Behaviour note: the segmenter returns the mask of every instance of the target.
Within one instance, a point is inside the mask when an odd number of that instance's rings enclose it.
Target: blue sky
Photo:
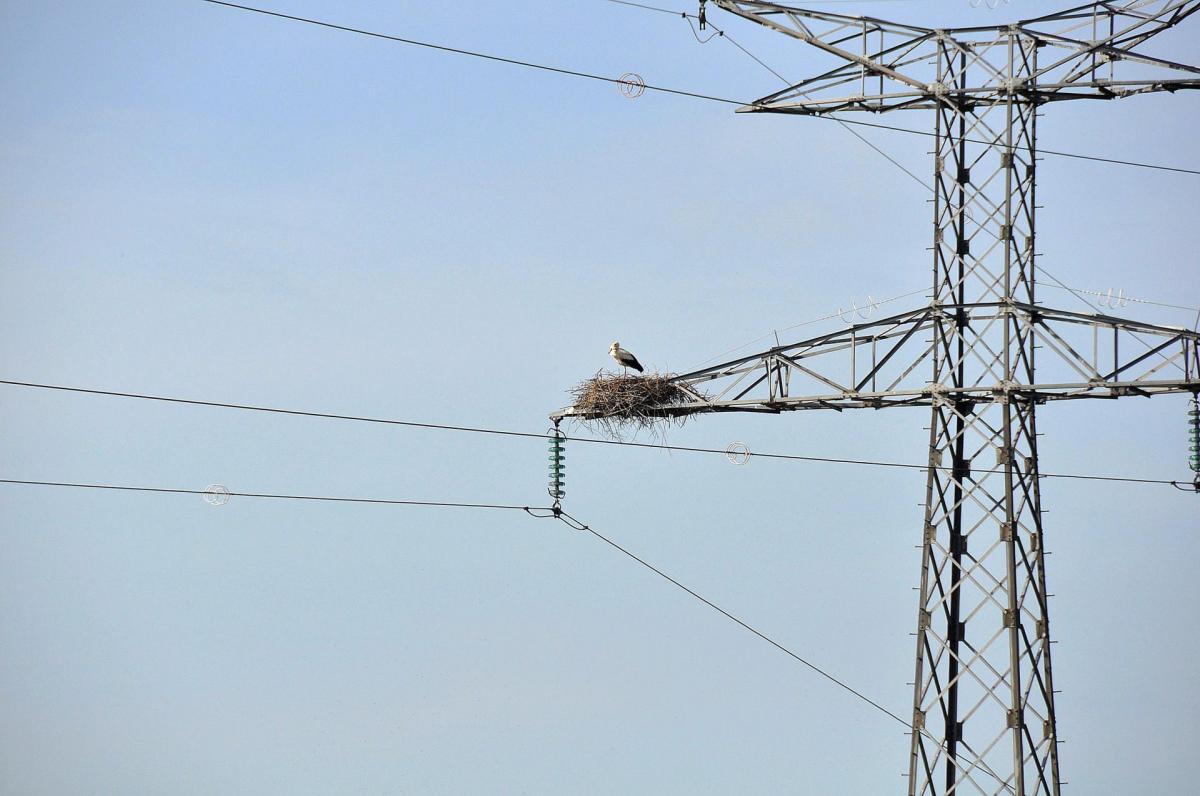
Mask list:
[[[930,213],[924,189],[832,122],[737,114],[720,104],[650,93],[628,100],[609,85],[432,52],[185,1],[0,3],[0,344],[1,378],[539,432],[572,384],[604,367],[614,338],[652,367],[680,371],[746,340],[873,297],[916,291],[929,283]],[[219,508],[191,496],[98,493],[4,485],[0,490],[0,785],[8,793],[875,793],[901,790],[908,745],[903,729],[588,536],[518,515],[382,506],[289,504],[238,498]],[[910,709],[923,475],[913,471],[751,461],[575,444],[569,451],[568,510],[902,715]],[[1076,793],[1184,793],[1198,780],[1197,498],[1166,487],[1047,480],[1044,486],[1063,775]],[[544,443],[53,393],[1,386],[2,477],[428,500],[535,503],[544,501]],[[777,80],[725,41],[699,44],[680,19],[598,1],[444,4],[293,0],[271,8],[438,43],[713,94],[752,99],[777,89]],[[1039,175],[1041,265],[1070,285],[1187,305],[1200,304],[1195,176],[1047,157]],[[1186,478],[1185,399],[1173,398],[1069,403],[1040,409],[1044,471]],[[900,412],[707,417],[668,435],[670,443],[920,462],[926,410]],[[1183,93],[1049,108],[1038,127],[1042,147],[1196,168],[1200,98]],[[924,24],[991,24],[1057,7],[1016,0],[998,10],[917,0],[843,7]],[[713,16],[773,68],[799,78],[828,64],[792,41]],[[920,176],[931,170],[927,139],[869,130],[866,135]],[[1162,56],[1197,61],[1200,22],[1159,41]],[[1125,314],[1190,326],[1188,313],[1131,304]],[[919,114],[891,119],[919,129],[930,121]],[[1067,293],[1043,298],[1079,310]]]

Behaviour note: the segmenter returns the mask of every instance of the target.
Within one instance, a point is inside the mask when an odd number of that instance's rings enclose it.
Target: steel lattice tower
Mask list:
[[[740,111],[805,114],[923,109],[934,113],[933,299],[924,307],[675,377],[691,400],[662,408],[664,417],[709,412],[931,406],[908,788],[910,794],[992,793],[1059,794],[1057,742],[1039,486],[1036,407],[1045,401],[1200,391],[1200,334],[1106,315],[1051,309],[1038,300],[1035,243],[1036,116],[1042,105],[1063,100],[1120,98],[1147,92],[1200,88],[1200,69],[1141,54],[1142,44],[1200,9],[1200,0],[1142,0],[1094,3],[1009,25],[938,30],[746,0],[712,0],[715,6],[818,48],[839,60],[838,67],[752,103]],[[568,407],[553,417],[581,416]]]

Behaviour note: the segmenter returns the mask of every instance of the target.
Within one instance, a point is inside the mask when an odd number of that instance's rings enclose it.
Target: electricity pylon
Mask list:
[[[1121,98],[1148,92],[1200,88],[1200,68],[1142,54],[1143,44],[1200,9],[1200,0],[1142,0],[1094,3],[1003,26],[935,29],[746,0],[712,0],[715,6],[822,50],[840,61],[836,68],[742,107],[739,111],[803,114],[926,109],[934,115],[932,301],[918,309],[757,353],[673,378],[689,399],[661,407],[663,417],[716,412],[931,406],[908,788],[909,794],[1002,793],[1058,795],[1060,786],[1039,485],[1036,407],[1046,401],[1200,392],[1200,333],[1096,313],[1052,309],[1038,301],[1035,222],[1036,120],[1038,108],[1056,101]],[[569,407],[552,417],[584,417]]]

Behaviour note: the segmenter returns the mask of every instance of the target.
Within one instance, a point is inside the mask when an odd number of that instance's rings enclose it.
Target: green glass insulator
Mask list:
[[[565,460],[565,452],[551,452],[547,458],[552,461]]]

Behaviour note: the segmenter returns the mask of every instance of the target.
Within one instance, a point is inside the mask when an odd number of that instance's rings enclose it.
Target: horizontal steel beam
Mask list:
[[[784,4],[743,0],[714,0],[715,4],[729,12],[820,49],[840,61],[839,67],[743,106],[740,112],[767,112],[817,115],[848,111],[881,112],[952,105],[962,111],[1016,101],[1035,104],[1082,99],[1110,99],[1154,92],[1200,88],[1200,67],[1137,51],[1143,43],[1200,9],[1200,0],[1135,0],[1124,4],[1094,3],[1064,12],[1006,25],[949,29],[932,29],[898,24],[875,18],[838,15]],[[979,76],[976,86],[942,85],[932,64],[948,52],[964,60],[965,68]],[[1015,57],[1037,67],[1019,79],[1010,78],[1009,61]],[[1038,58],[1036,51],[1044,48],[1051,57]],[[1133,74],[1125,64],[1136,65]]]
[[[653,414],[666,418],[706,412],[777,412],[822,409],[872,409],[932,405],[941,401],[978,403],[1031,402],[1146,396],[1200,391],[1200,333],[1180,327],[1163,326],[1110,315],[1082,313],[1015,302],[983,302],[957,305],[931,305],[741,357],[671,378],[691,398],[655,408]],[[984,358],[978,360],[975,382],[955,388],[927,382],[921,365],[934,355],[932,342],[922,333],[967,341],[974,356],[997,342],[1005,325],[1032,336],[1043,351],[1038,368],[1051,377],[1032,382],[1004,381]],[[551,417],[589,419],[589,415],[567,406]]]

